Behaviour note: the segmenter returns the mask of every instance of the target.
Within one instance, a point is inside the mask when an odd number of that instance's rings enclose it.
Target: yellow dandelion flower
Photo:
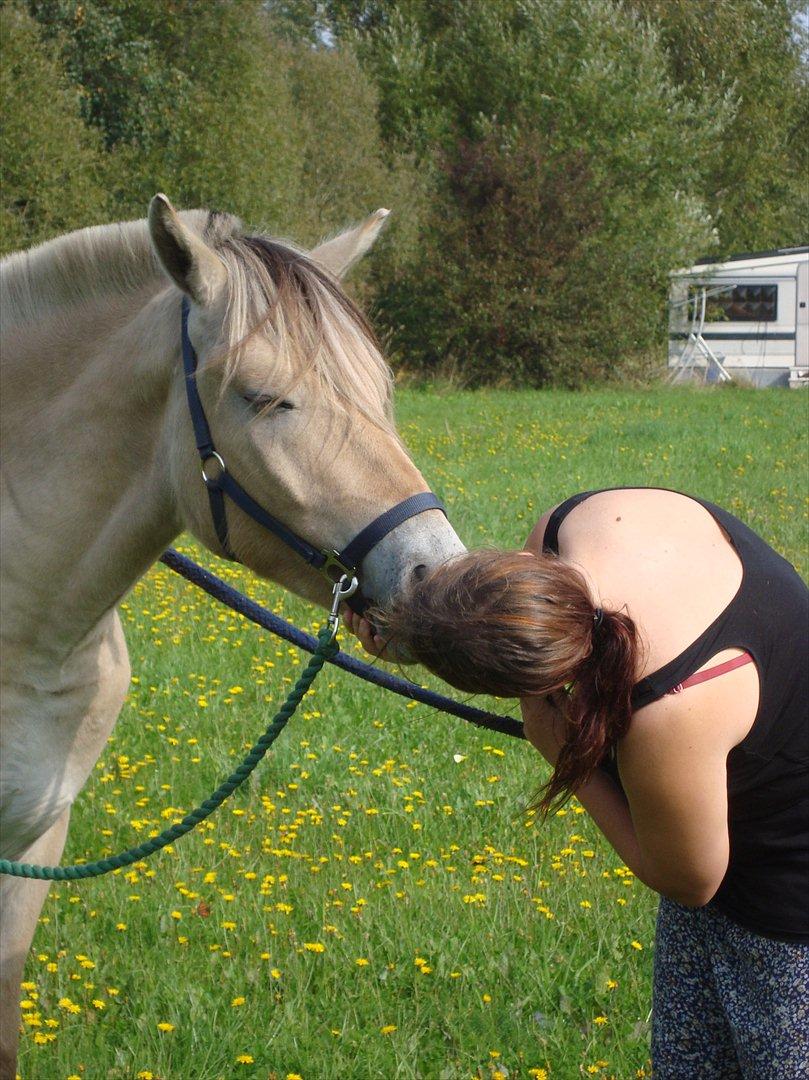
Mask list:
[[[631,943],[632,948],[636,949],[637,950],[642,950],[643,946],[640,942],[633,940]]]
[[[303,946],[306,951],[317,953],[321,953],[325,952],[325,945],[319,942],[304,942]]]
[[[391,1034],[397,1030],[397,1025],[388,1024],[390,1025],[385,1025],[380,1028],[380,1032],[384,1035]]]
[[[156,1026],[159,1031],[164,1032],[171,1032],[175,1030],[175,1025],[167,1022],[158,1022]]]
[[[246,1000],[244,996],[233,997],[231,1004],[232,1007],[236,1007],[243,1006]]]
[[[240,1064],[250,1064],[254,1063],[254,1059],[251,1055],[244,1053],[246,1054],[241,1054],[236,1057],[236,1062]]]
[[[366,958],[358,958],[355,960],[355,964],[360,967],[368,966],[369,962]]]

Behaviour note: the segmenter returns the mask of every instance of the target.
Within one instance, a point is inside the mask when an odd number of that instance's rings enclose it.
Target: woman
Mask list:
[[[379,654],[387,638],[459,689],[521,698],[526,735],[555,769],[539,803],[545,813],[573,791],[625,863],[640,880],[659,893],[653,996],[652,1057],[656,1078],[791,1080],[809,1075],[809,673],[807,662],[809,593],[794,569],[739,520],[710,503],[663,489],[626,488],[578,494],[545,514],[529,536],[524,552],[474,552],[447,563],[420,582],[379,623],[381,632],[354,616],[347,620],[368,650]]]

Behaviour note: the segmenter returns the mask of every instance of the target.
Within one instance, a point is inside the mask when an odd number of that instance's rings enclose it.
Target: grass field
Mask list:
[[[543,827],[524,809],[547,773],[533,749],[397,698],[328,669],[250,783],[205,826],[147,864],[94,882],[54,886],[44,909],[24,985],[21,1075],[27,1080],[212,1080],[229,1077],[319,1080],[613,1077],[648,1076],[648,1025],[656,897],[632,877],[575,801]],[[750,524],[807,574],[807,393],[733,390],[699,391],[399,394],[401,432],[466,543],[520,545],[542,510],[577,490],[621,484],[675,487],[718,501]],[[121,606],[133,664],[132,689],[114,735],[75,811],[65,862],[119,850],[165,827],[206,796],[260,732],[300,669],[301,656],[157,566]],[[207,554],[201,559],[244,591],[307,629],[317,625],[323,614]]]

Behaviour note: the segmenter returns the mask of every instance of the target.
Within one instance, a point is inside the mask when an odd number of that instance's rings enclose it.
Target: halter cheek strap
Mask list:
[[[437,509],[446,514],[445,507],[432,492],[424,492],[408,497],[379,516],[367,526],[341,551],[317,548],[295,533],[252,498],[230,474],[223,458],[216,449],[198,391],[196,374],[198,360],[188,333],[189,303],[184,297],[182,304],[181,341],[187,399],[198,451],[202,464],[202,478],[207,489],[212,518],[217,537],[224,553],[230,560],[239,561],[230,548],[226,512],[225,495],[245,513],[265,529],[273,534],[333,584],[345,575],[351,578],[356,576],[366,555],[388,534],[408,519],[428,510]],[[359,615],[370,603],[358,589],[347,602]]]

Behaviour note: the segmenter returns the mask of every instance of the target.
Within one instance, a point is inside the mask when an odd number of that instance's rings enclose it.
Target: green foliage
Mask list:
[[[279,25],[257,0],[220,0],[206,4],[186,0],[28,0],[31,10],[61,52],[65,68],[79,87],[85,119],[104,136],[116,216],[141,216],[152,194],[164,189],[178,205],[215,207],[236,212],[251,225],[309,243],[384,204],[419,203],[417,175],[402,155],[384,153],[376,120],[376,90],[349,50],[317,49],[278,33]]]
[[[99,220],[142,216],[152,194],[164,189],[180,207],[205,206],[237,212],[248,224],[308,244],[383,205],[394,211],[382,241],[354,284],[363,300],[372,304],[398,364],[427,376],[447,373],[465,383],[571,384],[641,373],[652,357],[662,357],[668,273],[699,255],[805,242],[809,224],[806,128],[809,123],[806,30],[797,18],[799,0],[397,0],[14,0],[3,5],[3,251]]]
[[[718,232],[719,249],[726,253],[803,244],[809,235],[809,162],[806,133],[809,128],[809,73],[801,56],[801,26],[794,17],[803,6],[790,0],[719,0],[696,4],[691,0],[623,0],[658,28],[671,76],[694,101],[707,92],[729,99],[730,115],[703,162],[701,187]]]
[[[36,243],[58,233],[106,219],[109,204],[103,184],[103,161],[99,138],[82,123],[77,93],[66,78],[53,51],[41,39],[37,25],[19,4],[0,6],[0,37],[3,63],[0,67],[0,108],[3,118],[0,146],[2,181],[0,248],[1,254]]]
[[[111,157],[118,215],[141,216],[152,194],[163,189],[181,206],[210,206],[237,211],[249,221],[278,227],[298,201],[296,160],[301,148],[286,78],[288,62],[285,52],[269,39],[261,5],[251,0],[200,4],[187,0],[30,0],[31,9],[48,33],[61,43],[66,69],[81,89],[86,120],[101,131]]]
[[[720,101],[689,102],[667,75],[655,33],[608,0],[482,6],[468,1],[455,7],[453,20],[434,44],[430,65],[437,108],[424,111],[441,119],[427,141],[443,130],[431,217],[420,257],[400,275],[379,284],[379,308],[408,362],[427,372],[445,371],[472,385],[492,381],[572,384],[624,373],[660,346],[668,272],[697,255],[710,241],[710,222],[694,191],[700,167],[724,119]],[[388,89],[388,102],[407,90],[404,83]],[[384,34],[403,40],[401,28],[392,23]],[[419,120],[414,117],[412,146],[420,145]],[[690,154],[681,153],[686,139],[693,144]]]

